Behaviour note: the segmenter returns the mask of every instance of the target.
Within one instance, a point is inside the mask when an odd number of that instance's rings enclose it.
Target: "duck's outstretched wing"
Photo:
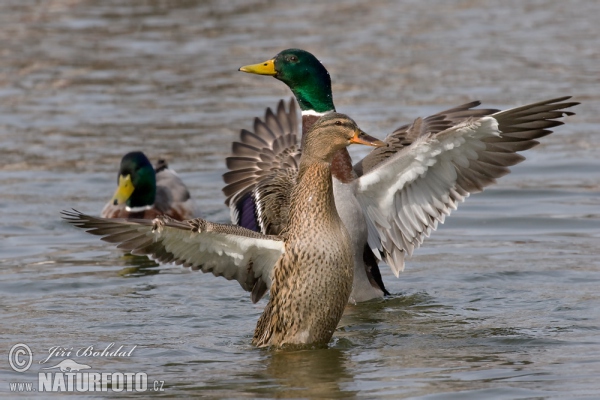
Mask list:
[[[450,212],[471,193],[479,192],[485,187],[494,183],[496,179],[510,172],[508,167],[523,161],[524,157],[516,153],[538,145],[535,139],[551,134],[550,128],[563,124],[558,118],[575,114],[564,110],[580,103],[566,101],[571,97],[562,97],[494,113],[488,116],[467,118],[456,125],[435,134],[424,120],[418,119],[409,127],[405,128],[406,136],[411,138],[411,143],[386,158],[359,178],[357,185],[357,197],[364,210],[369,230],[369,245],[377,257],[385,259],[396,275],[404,269],[404,257],[411,254]]]
[[[420,124],[416,130],[415,123],[404,125],[398,128],[386,137],[385,142],[388,146],[375,148],[364,158],[354,165],[354,169],[359,177],[367,173],[384,161],[395,154],[401,149],[410,145],[424,132],[435,134],[450,128],[469,118],[478,118],[492,114],[501,111],[496,109],[473,109],[482,103],[478,101],[473,101],[432,115],[421,120],[417,120]]]
[[[255,285],[270,287],[273,267],[284,251],[285,244],[280,238],[261,234],[238,226],[212,223],[199,218],[185,221],[178,221],[166,216],[157,217],[153,220],[131,219],[108,219],[89,216],[75,210],[62,212],[63,218],[70,223],[92,234],[102,236],[102,240],[112,243],[117,243],[119,248],[137,255],[147,255],[162,263],[173,263],[223,277],[229,280],[236,279],[245,290],[252,291]]]
[[[242,129],[239,142],[234,142],[232,146],[232,155],[226,159],[227,167],[230,171],[223,175],[223,180],[227,185],[222,189],[226,197],[225,204],[230,207],[232,223],[249,229],[273,235],[278,234],[287,221],[287,211],[291,189],[295,185],[300,156],[298,141],[299,122],[297,117],[295,101],[291,99],[289,105],[289,111],[286,111],[284,101],[280,101],[274,113],[269,107],[266,111],[264,121],[256,118],[254,122],[254,132]]]

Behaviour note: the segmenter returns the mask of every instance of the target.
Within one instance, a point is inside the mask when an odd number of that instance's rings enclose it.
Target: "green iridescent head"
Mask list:
[[[156,178],[154,168],[143,152],[137,152],[131,152],[125,155],[122,159],[118,176],[118,187],[113,197],[113,204],[116,205],[125,203],[128,207],[132,208],[150,206],[154,204],[156,192]]]
[[[249,73],[272,76],[283,82],[291,89],[303,111],[313,110],[320,113],[322,112],[335,111],[331,88],[331,80],[328,72],[318,59],[312,53],[299,49],[286,49],[279,53],[274,58],[258,64],[243,66],[238,70]]]

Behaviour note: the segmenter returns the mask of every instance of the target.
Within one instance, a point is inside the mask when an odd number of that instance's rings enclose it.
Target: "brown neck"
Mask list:
[[[342,148],[336,152],[333,158],[332,162],[331,171],[333,176],[338,180],[343,183],[349,183],[358,177],[352,167],[352,161],[347,148]]]
[[[352,161],[347,149],[345,148],[337,151],[333,159],[331,167],[331,172],[334,178],[343,183],[348,183],[357,178],[357,176],[352,167]],[[312,126],[319,118],[318,116],[310,115],[302,115],[302,136],[303,139]]]
[[[303,155],[298,174],[298,182],[291,194],[289,216],[289,220],[284,235],[291,234],[287,231],[293,226],[297,225],[306,229],[295,228],[296,233],[314,228],[315,224],[320,224],[329,223],[334,214],[337,215],[335,208],[330,168],[330,164],[326,162],[310,160]],[[318,218],[312,218],[312,216],[318,216]]]
[[[319,118],[318,116],[312,115],[303,115],[302,118],[302,137],[304,138],[307,133],[313,125]]]

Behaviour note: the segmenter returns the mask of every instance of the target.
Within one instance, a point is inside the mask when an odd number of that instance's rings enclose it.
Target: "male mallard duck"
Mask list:
[[[503,111],[488,109],[474,109],[480,102],[467,103],[400,127],[385,139],[387,146],[375,149],[353,167],[347,148],[339,149],[333,160],[334,194],[337,209],[352,238],[355,255],[355,272],[352,300],[361,301],[382,296],[386,291],[380,276],[377,264],[382,259],[388,263],[397,277],[404,268],[405,255],[409,256],[451,211],[471,193],[478,192],[509,172],[508,167],[523,161],[524,157],[515,153],[538,145],[536,139],[552,133],[548,128],[563,124],[557,118],[574,113],[562,111],[579,103],[565,101],[571,97],[562,97]],[[276,113],[268,111],[264,122],[256,121],[254,133],[243,130],[240,143],[234,144],[233,155],[226,161],[230,171],[223,176],[227,186],[223,189],[234,218],[239,218],[240,225],[270,233],[272,228],[284,225],[287,195],[298,169],[294,161],[299,151],[295,134],[296,117],[293,109],[286,113],[281,103]],[[297,49],[289,49],[262,63],[240,67],[243,72],[272,76],[286,84],[292,91],[302,111],[302,133],[306,133],[318,117],[335,111],[328,70],[310,53]]]
[[[122,158],[118,178],[118,187],[113,197],[105,206],[102,211],[101,216],[105,218],[133,218],[152,219],[159,215],[165,214],[177,220],[191,219],[198,215],[195,204],[191,198],[188,189],[175,172],[169,169],[167,163],[163,160],[159,160],[155,169],[143,152],[136,151],[128,153]]]
[[[316,122],[306,136],[297,174],[299,180],[290,195],[289,212],[286,225],[279,236],[269,236],[234,225],[215,224],[201,219],[196,219],[180,222],[165,216],[150,220],[103,219],[84,215],[76,211],[63,213],[66,220],[109,242],[120,243],[118,247],[140,255],[148,254],[162,262],[172,262],[237,281],[248,291],[260,286],[259,281],[271,290],[269,301],[256,326],[253,343],[258,346],[281,346],[287,344],[323,344],[329,341],[348,301],[353,280],[352,251],[349,235],[335,209],[331,175],[331,163],[336,151],[353,143],[378,146],[384,144],[362,132],[352,120],[341,114],[331,113]]]

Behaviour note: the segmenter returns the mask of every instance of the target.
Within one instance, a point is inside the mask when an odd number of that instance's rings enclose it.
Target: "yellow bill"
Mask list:
[[[275,71],[274,58],[261,63],[239,67],[239,71],[250,73],[254,74],[274,76],[278,73]]]
[[[134,190],[134,187],[131,181],[131,175],[121,175],[119,178],[119,183],[118,187],[113,196],[113,204],[115,205],[124,204],[131,196]]]

